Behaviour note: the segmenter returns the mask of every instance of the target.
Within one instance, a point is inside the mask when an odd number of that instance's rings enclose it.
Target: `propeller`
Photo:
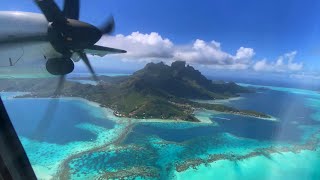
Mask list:
[[[42,119],[36,127],[34,132],[31,136],[35,139],[43,139],[44,137],[44,136],[49,128],[54,118],[54,116],[58,107],[59,101],[59,99],[55,99],[55,100],[50,101],[44,115]],[[53,96],[54,98],[58,98],[60,96],[61,92],[63,89],[65,81],[65,76],[60,76],[59,79],[58,84]]]
[[[108,20],[106,21],[102,27],[100,27],[100,32],[101,30],[102,34],[109,34],[113,33],[113,32],[115,28],[115,22],[113,16],[110,16]]]
[[[50,25],[48,33],[48,38],[55,49],[62,54],[66,58],[71,58],[73,53],[77,53],[82,60],[88,68],[94,79],[94,80],[99,81],[93,68],[87,55],[86,56],[85,50],[95,50],[98,48],[94,44],[104,35],[109,35],[114,31],[115,27],[115,22],[113,16],[110,16],[100,28],[98,28],[90,24],[80,21],[79,22],[80,10],[80,0],[65,0],[62,12],[57,5],[53,0],[34,0],[45,16]],[[120,53],[124,53],[126,51],[120,51]],[[119,53],[119,51],[113,51]]]
[[[65,0],[64,3],[63,13],[65,17],[72,19],[79,20],[80,10],[80,5],[79,0]]]
[[[98,78],[90,62],[85,50],[92,50],[92,51],[101,49],[116,53],[125,53],[126,51],[109,48],[105,47],[95,46],[95,43],[100,40],[102,36],[111,34],[115,28],[115,22],[113,16],[110,16],[100,28],[94,26],[85,22],[79,21],[80,9],[80,4],[79,0],[65,0],[62,12],[54,1],[55,0],[34,0],[45,16],[49,24],[48,35],[47,39],[49,39],[55,50],[62,54],[66,60],[70,60],[72,55],[75,53],[81,58],[91,73],[94,80],[98,82]],[[46,112],[45,118],[41,121],[36,129],[36,135],[41,134],[47,130],[51,124],[52,118],[57,108],[58,102],[56,101],[50,103]],[[61,74],[57,88],[54,94],[55,97],[59,97],[66,81],[66,74]]]
[[[78,52],[78,54],[83,61],[89,69],[89,71],[90,71],[92,75],[94,80],[97,81],[98,81],[98,77],[97,77],[95,72],[86,54],[82,51],[83,52]]]
[[[85,49],[93,49],[96,42],[99,41],[102,36],[111,34],[115,28],[115,22],[113,16],[110,16],[100,28],[98,28],[90,24],[80,21],[79,22],[80,10],[80,0],[64,0],[64,7],[62,12],[56,4],[53,0],[34,0],[45,16],[48,21],[50,25],[48,33],[49,38],[51,43],[56,50],[62,54],[66,58],[71,58],[73,53],[77,53],[88,68],[92,75],[95,80],[99,80],[98,79],[87,55],[85,53]]]

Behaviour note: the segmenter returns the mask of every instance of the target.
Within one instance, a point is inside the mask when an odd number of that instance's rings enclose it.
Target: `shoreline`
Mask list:
[[[264,120],[277,121],[277,119],[267,114],[250,110],[243,110],[227,106],[222,103],[221,104],[211,103],[206,103],[207,101],[196,102],[195,100],[190,103],[186,102],[180,104],[178,103],[171,103],[179,107],[181,106],[185,108],[180,111],[183,112],[183,115],[172,114],[165,119],[160,118],[162,117],[153,118],[152,116],[148,117],[142,116],[131,117],[131,115],[122,115],[122,112],[118,112],[118,110],[103,104],[97,100],[93,100],[89,98],[77,96],[66,96],[54,97],[38,96],[31,93],[27,93],[23,95],[18,95],[13,98],[22,98],[26,99],[30,98],[43,99],[65,99],[86,100],[90,104],[95,103],[95,106],[100,106],[98,107],[109,109],[107,110],[112,110],[113,115],[117,117],[132,120],[141,120],[139,121],[146,120],[160,122],[172,122],[177,122],[179,121],[184,122],[207,123],[213,123],[206,119],[199,119],[194,116],[195,111],[200,110],[214,110],[218,112],[237,115],[250,117]],[[226,101],[232,101],[240,99],[244,97],[239,96],[237,97],[233,97],[223,100]]]
[[[229,114],[239,116],[254,118],[264,120],[276,122],[278,122],[278,118],[275,117],[268,114],[265,114],[270,117],[261,117],[257,115],[251,114],[246,114],[246,110],[239,110],[239,112],[223,112],[214,110],[210,110],[205,108],[200,108],[197,110],[195,110],[195,112],[200,110],[201,111],[211,112],[214,114]],[[232,97],[227,99],[207,100],[190,100],[193,102],[201,104],[220,105],[224,105],[229,103],[233,101],[237,101],[245,98],[241,96],[237,96],[239,97]]]
[[[216,99],[208,100],[194,99],[190,99],[190,101],[198,103],[216,104],[224,104],[229,103],[233,101],[237,101],[245,98],[240,96],[239,96],[237,97],[232,97],[225,99]]]
[[[177,123],[181,122],[184,123],[205,124],[216,124],[209,119],[205,118],[205,119],[196,117],[196,114],[200,112],[210,112],[214,115],[221,114],[229,114],[238,116],[249,117],[264,120],[277,122],[278,120],[277,118],[269,115],[272,118],[267,118],[249,115],[244,114],[240,113],[225,112],[221,112],[213,110],[209,110],[201,108],[197,110],[196,109],[193,113],[195,116],[199,121],[200,122],[194,122],[183,120],[162,119],[156,119],[158,118],[150,119],[141,119],[125,117],[120,117],[115,115],[113,110],[107,107],[105,107],[101,104],[96,102],[91,101],[81,97],[65,97],[63,96],[59,98],[38,98],[26,97],[28,98],[22,97],[13,97],[11,98],[24,99],[37,99],[41,100],[42,99],[46,100],[51,99],[60,100],[58,99],[65,100],[75,100],[83,102],[88,104],[89,105],[99,108],[101,108],[106,116],[112,120],[125,120],[137,122],[137,123],[142,122],[154,122],[173,123]]]
[[[97,147],[84,151],[72,155],[67,158],[60,163],[58,170],[55,176],[56,177],[58,177],[58,179],[70,179],[70,175],[69,170],[70,172],[69,164],[72,160],[77,158],[80,157],[85,154],[102,150],[114,144],[116,144],[122,141],[131,131],[131,129],[136,125],[134,124],[129,124],[129,125],[125,127],[125,128],[119,135],[119,136],[110,142],[101,146]]]
[[[269,114],[270,118],[267,118],[255,116],[248,115],[239,113],[225,113],[221,112],[224,114],[230,114],[238,116],[248,117],[258,119],[267,121],[278,122],[278,119],[277,118],[270,115]]]
[[[148,122],[173,123],[177,123],[181,122],[183,123],[200,124],[198,123],[205,124],[212,124],[213,122],[206,120],[197,119],[201,122],[194,122],[183,120],[163,119],[151,118],[153,119],[141,119],[125,117],[121,117],[114,115],[114,110],[111,109],[107,107],[104,107],[102,104],[92,101],[86,99],[81,97],[65,97],[63,96],[59,98],[41,98],[33,97],[35,98],[29,97],[19,97],[16,96],[11,98],[12,99],[29,99],[48,100],[52,99],[55,100],[74,100],[83,102],[91,106],[102,109],[105,115],[105,116],[114,121],[116,120],[121,121],[126,120],[130,121],[134,121],[136,123],[142,122],[144,123]]]
[[[180,164],[176,164],[175,170],[177,174],[178,173],[185,172],[185,171],[193,169],[197,169],[198,166],[205,165],[217,162],[217,161],[228,160],[233,162],[240,161],[260,156],[270,157],[269,156],[274,154],[293,153],[298,154],[302,152],[303,151],[319,151],[320,149],[319,145],[320,143],[320,138],[317,136],[320,134],[320,130],[311,135],[308,141],[302,144],[294,145],[287,147],[274,147],[257,149],[254,151],[250,153],[244,155],[224,154],[216,154],[208,155],[210,156],[206,159],[192,159],[184,162]]]
[[[239,175],[236,167],[241,167],[243,179],[297,179],[298,176],[301,179],[307,175],[312,175],[318,179],[320,177],[316,160],[319,160],[320,149],[312,151],[306,150],[302,150],[296,153],[294,152],[281,152],[263,155],[254,156],[250,158],[238,160],[228,159],[224,159],[213,161],[215,162],[201,164],[193,168],[192,167],[184,171],[180,172],[174,170],[173,175],[178,179],[187,179],[194,180],[201,179],[202,174],[204,180],[208,179],[237,179]],[[305,160],[311,158],[312,158],[311,163],[304,167]],[[272,171],[276,170],[276,173],[272,172]],[[264,173],[258,173],[258,171],[262,172]],[[311,177],[306,179],[312,179]]]
[[[78,100],[86,103],[92,106],[102,108],[105,113],[106,116],[112,119],[133,121],[137,123],[142,122],[153,122],[174,123],[180,123],[178,122],[187,123],[192,123],[196,124],[200,123],[207,124],[213,124],[215,123],[210,120],[206,119],[200,119],[196,117],[199,121],[200,122],[194,122],[183,120],[162,119],[153,118],[149,119],[141,119],[126,117],[120,117],[115,115],[113,110],[111,108],[105,107],[101,104],[96,102],[91,101],[81,97],[60,97],[61,99],[68,100]],[[200,110],[195,110],[192,115],[196,115],[197,112],[210,112],[214,115],[219,114],[228,114],[240,116],[249,117],[264,120],[277,122],[279,120],[275,117],[268,115],[272,118],[267,118],[250,115],[234,112],[236,113],[228,112],[221,112],[213,110],[204,109],[200,108]],[[60,99],[58,98],[36,98],[39,99]]]

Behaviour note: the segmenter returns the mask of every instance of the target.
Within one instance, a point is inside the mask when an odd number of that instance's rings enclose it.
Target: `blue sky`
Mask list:
[[[159,1],[151,0],[102,0],[88,1],[82,0],[81,20],[97,25],[102,24],[111,12],[115,17],[117,25],[116,34],[121,34],[126,37],[134,32],[138,32],[149,36],[151,32],[156,32],[163,40],[168,39],[173,45],[168,47],[179,49],[180,58],[195,52],[193,51],[196,39],[202,40],[206,46],[213,46],[209,43],[213,40],[220,43],[221,52],[226,53],[230,56],[232,60],[237,60],[236,54],[240,47],[250,48],[254,51],[254,55],[250,56],[250,62],[252,67],[247,69],[249,71],[253,70],[254,63],[264,61],[267,68],[272,72],[275,65],[280,56],[285,57],[289,53],[295,52],[294,61],[298,65],[303,62],[303,68],[296,68],[295,73],[307,72],[320,70],[320,65],[319,61],[320,53],[320,2],[316,0],[258,0],[218,0],[214,1],[210,0],[163,0]],[[10,10],[39,12],[38,8],[33,4],[33,1],[9,0],[1,0],[0,5],[0,10]],[[197,62],[200,68],[205,68],[209,64],[205,61],[197,61],[191,58],[189,62]],[[151,58],[149,54],[147,58],[138,56],[129,57],[123,58],[126,60],[135,58],[154,59],[159,57]],[[128,61],[128,67],[137,67],[134,65],[145,61],[139,60],[138,62]],[[277,72],[289,70],[290,68],[283,68]],[[190,46],[188,50],[180,50],[187,46]],[[116,60],[109,63],[115,65]],[[56,1],[61,5],[62,1],[58,0]],[[139,51],[145,51],[145,46]],[[118,41],[114,39],[109,42]],[[126,63],[119,63],[125,66]],[[172,53],[176,55],[177,51]]]

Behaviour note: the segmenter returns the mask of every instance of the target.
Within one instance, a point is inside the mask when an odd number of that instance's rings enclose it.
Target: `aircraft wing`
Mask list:
[[[108,54],[118,54],[125,53],[128,51],[118,49],[110,48],[111,47],[106,47],[94,45],[94,46],[89,49],[85,49],[85,53],[93,55],[97,55],[98,56],[103,57]]]

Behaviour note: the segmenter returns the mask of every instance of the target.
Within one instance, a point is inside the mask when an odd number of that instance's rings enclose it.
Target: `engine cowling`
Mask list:
[[[60,58],[56,59],[49,59],[46,64],[46,68],[49,73],[53,75],[66,75],[70,73],[74,70],[74,64],[72,60],[67,58]]]

